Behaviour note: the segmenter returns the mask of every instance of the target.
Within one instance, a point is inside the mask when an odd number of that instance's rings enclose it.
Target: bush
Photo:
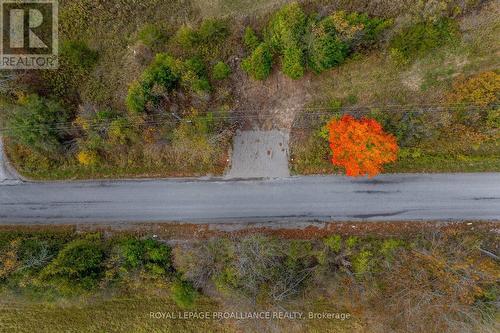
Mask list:
[[[406,64],[416,57],[422,56],[426,54],[430,51],[444,44],[449,43],[455,40],[458,34],[458,28],[456,22],[448,18],[442,18],[436,22],[422,22],[406,28],[392,39],[390,43],[390,50],[391,54],[396,61]]]
[[[370,269],[372,265],[372,260],[373,254],[368,250],[362,250],[355,256],[352,265],[354,273],[360,275],[367,273]]]
[[[109,128],[107,134],[108,134],[109,142],[113,144],[117,144],[124,145],[135,140],[137,136],[135,132],[129,119],[124,117],[117,118],[110,122]]]
[[[165,269],[169,269],[171,266],[171,248],[166,245],[152,239],[148,239],[143,242],[145,256],[145,260],[150,263],[154,263],[159,265]]]
[[[243,41],[245,45],[249,51],[253,51],[259,46],[261,42],[259,38],[251,27],[246,27],[244,32]]]
[[[181,26],[177,31],[175,37],[176,42],[183,47],[188,49],[193,47],[197,44],[199,40],[199,36],[197,32],[192,28],[188,26]]]
[[[267,39],[269,42],[271,47],[281,52],[290,47],[295,47],[300,48],[306,27],[306,16],[301,7],[297,2],[293,2],[284,6],[278,11],[274,15],[270,22],[267,34],[268,34]]]
[[[495,109],[494,109],[487,111],[486,124],[489,127],[495,129],[500,129],[500,108],[498,107]]]
[[[84,151],[80,151],[77,155],[77,159],[80,164],[84,166],[93,166],[97,165],[99,161],[99,157],[96,151],[82,150]]]
[[[161,275],[166,273],[171,267],[171,249],[167,246],[161,243],[151,239],[145,240],[127,239],[118,244],[118,252],[123,261],[125,269],[133,269],[141,267],[144,267],[155,275]]]
[[[269,25],[267,39],[273,51],[281,55],[282,59],[282,72],[293,79],[297,79],[303,76],[305,70],[304,66],[305,62],[303,37],[306,31],[306,16],[299,4],[295,2],[284,6],[275,14]]]
[[[339,252],[341,248],[341,242],[342,240],[340,236],[338,235],[333,235],[328,237],[323,240],[323,243],[327,246],[334,252]]]
[[[383,30],[392,24],[392,20],[388,20],[381,18],[371,18],[365,13],[356,13],[358,12],[347,13],[343,11],[338,11],[333,13],[330,18],[341,39],[352,47],[355,48],[364,44],[368,45],[374,42]]]
[[[146,25],[142,27],[139,31],[137,35],[137,39],[143,43],[145,45],[149,47],[153,47],[158,45],[160,43],[166,38],[160,28],[153,24],[146,24]]]
[[[81,239],[70,242],[61,250],[56,258],[47,266],[41,271],[41,278],[45,280],[58,279],[58,278],[80,284],[88,288],[94,286],[101,275],[103,268],[104,252],[99,242],[95,240],[85,239]]]
[[[142,85],[148,88],[151,88],[155,85],[159,85],[169,90],[176,88],[179,82],[182,69],[182,63],[165,53],[158,53],[153,61],[142,74],[141,79]]]
[[[283,53],[282,60],[282,72],[286,75],[293,79],[299,79],[303,76],[305,72],[304,61],[304,52],[299,48],[290,47],[285,49]]]
[[[61,151],[68,124],[64,123],[70,120],[69,113],[56,102],[51,100],[45,99],[36,95],[30,95],[21,101],[21,105],[17,106],[10,115],[8,121],[8,126],[9,130],[7,135],[17,143],[23,145],[36,152],[41,153],[57,153]]]
[[[85,42],[77,40],[78,41],[66,41],[62,42],[60,50],[60,55],[72,68],[84,70],[89,70],[97,62],[98,56],[97,51],[92,50],[87,46]]]
[[[205,64],[204,64],[202,59],[199,57],[193,57],[189,59],[187,59],[184,63],[184,71],[191,71],[197,75],[198,76],[202,77],[206,76]]]
[[[206,44],[217,42],[224,40],[229,34],[229,29],[226,21],[219,19],[206,19],[201,25],[198,30],[198,34],[200,41]]]
[[[190,283],[183,281],[178,280],[173,282],[170,289],[171,293],[171,297],[178,306],[184,309],[188,309],[193,306],[198,295],[197,291],[194,289]]]
[[[230,75],[231,71],[231,70],[228,65],[221,61],[219,61],[213,68],[212,75],[215,80],[223,80],[227,78]]]
[[[143,262],[144,250],[143,245],[140,240],[132,239],[127,239],[118,245],[120,255],[123,259],[125,268],[136,268],[140,266]]]
[[[158,53],[154,60],[146,69],[143,73],[140,80],[133,82],[129,88],[126,100],[126,104],[129,111],[136,113],[139,113],[144,111],[148,102],[152,101],[154,97],[152,91],[155,86],[160,86],[170,91],[178,86],[181,76],[183,65],[183,63],[164,53]]]
[[[265,80],[269,75],[271,71],[272,65],[272,55],[269,46],[265,43],[261,43],[254,51],[250,56],[243,60],[242,64],[242,68],[253,78],[257,80]]]
[[[470,77],[456,80],[453,84],[453,88],[452,92],[448,94],[447,99],[448,103],[453,104],[464,104],[482,107],[486,107],[491,104],[500,102],[500,74],[492,71],[488,71],[474,75]]]
[[[308,62],[309,66],[314,72],[318,74],[342,63],[347,55],[348,51],[348,45],[337,36],[337,31],[331,17],[327,17],[321,21],[312,28],[311,40],[309,45],[308,54]]]
[[[134,81],[129,87],[128,92],[125,103],[129,111],[135,113],[139,113],[144,111],[146,104],[150,97],[150,91],[144,88],[142,84],[138,81]]]

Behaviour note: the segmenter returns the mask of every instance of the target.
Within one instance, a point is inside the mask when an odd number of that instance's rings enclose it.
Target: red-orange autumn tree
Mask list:
[[[398,147],[396,139],[392,134],[385,133],[382,127],[376,120],[368,118],[363,118],[358,120],[349,115],[344,115],[343,118],[331,120],[328,124],[330,147],[333,153],[332,163],[345,169],[346,175],[355,177],[368,175],[370,177],[374,177],[382,171],[383,164],[395,161],[397,157]]]

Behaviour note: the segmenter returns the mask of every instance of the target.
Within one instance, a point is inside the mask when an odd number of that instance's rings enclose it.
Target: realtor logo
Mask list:
[[[0,0],[0,69],[54,69],[58,67],[58,5],[57,0]]]

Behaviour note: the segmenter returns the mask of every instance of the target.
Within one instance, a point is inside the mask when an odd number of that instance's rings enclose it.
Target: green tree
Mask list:
[[[441,45],[452,42],[455,40],[458,34],[458,29],[457,24],[454,20],[447,18],[443,18],[435,22],[421,22],[404,29],[390,41],[390,50],[391,54],[395,60],[404,64],[408,63],[414,58],[422,56]]]
[[[272,65],[272,55],[269,46],[265,43],[261,43],[254,51],[251,55],[243,60],[242,64],[242,68],[252,77],[257,80],[265,80],[269,75],[271,71]]]
[[[40,277],[47,282],[53,281],[61,281],[70,282],[86,289],[89,289],[95,286],[103,271],[104,251],[99,241],[90,239],[79,239],[69,243],[62,249],[54,260],[42,270]]]
[[[308,50],[308,63],[310,68],[317,74],[341,64],[344,60],[348,53],[348,45],[338,37],[332,17],[328,17],[313,25]]]
[[[51,100],[42,98],[34,94],[28,96],[22,103],[15,108],[8,120],[8,136],[16,142],[25,146],[39,153],[56,153],[61,151],[65,135],[67,131],[68,123],[70,117],[68,112],[56,102]]]
[[[276,13],[270,22],[267,35],[267,39],[273,51],[281,55],[282,67],[282,72],[293,79],[297,79],[303,76],[305,71],[304,36],[306,31],[307,21],[307,17],[298,3],[295,2],[284,6]]]

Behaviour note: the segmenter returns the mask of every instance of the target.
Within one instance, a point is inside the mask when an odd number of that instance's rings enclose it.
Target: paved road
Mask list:
[[[169,180],[57,183],[26,183],[14,185],[0,186],[0,223],[45,222],[77,222],[182,221],[204,222],[288,220],[409,220],[466,219],[500,220],[500,173],[482,173],[484,174],[387,175],[371,180],[362,179],[356,180],[333,176],[297,177],[278,180],[213,181]]]

